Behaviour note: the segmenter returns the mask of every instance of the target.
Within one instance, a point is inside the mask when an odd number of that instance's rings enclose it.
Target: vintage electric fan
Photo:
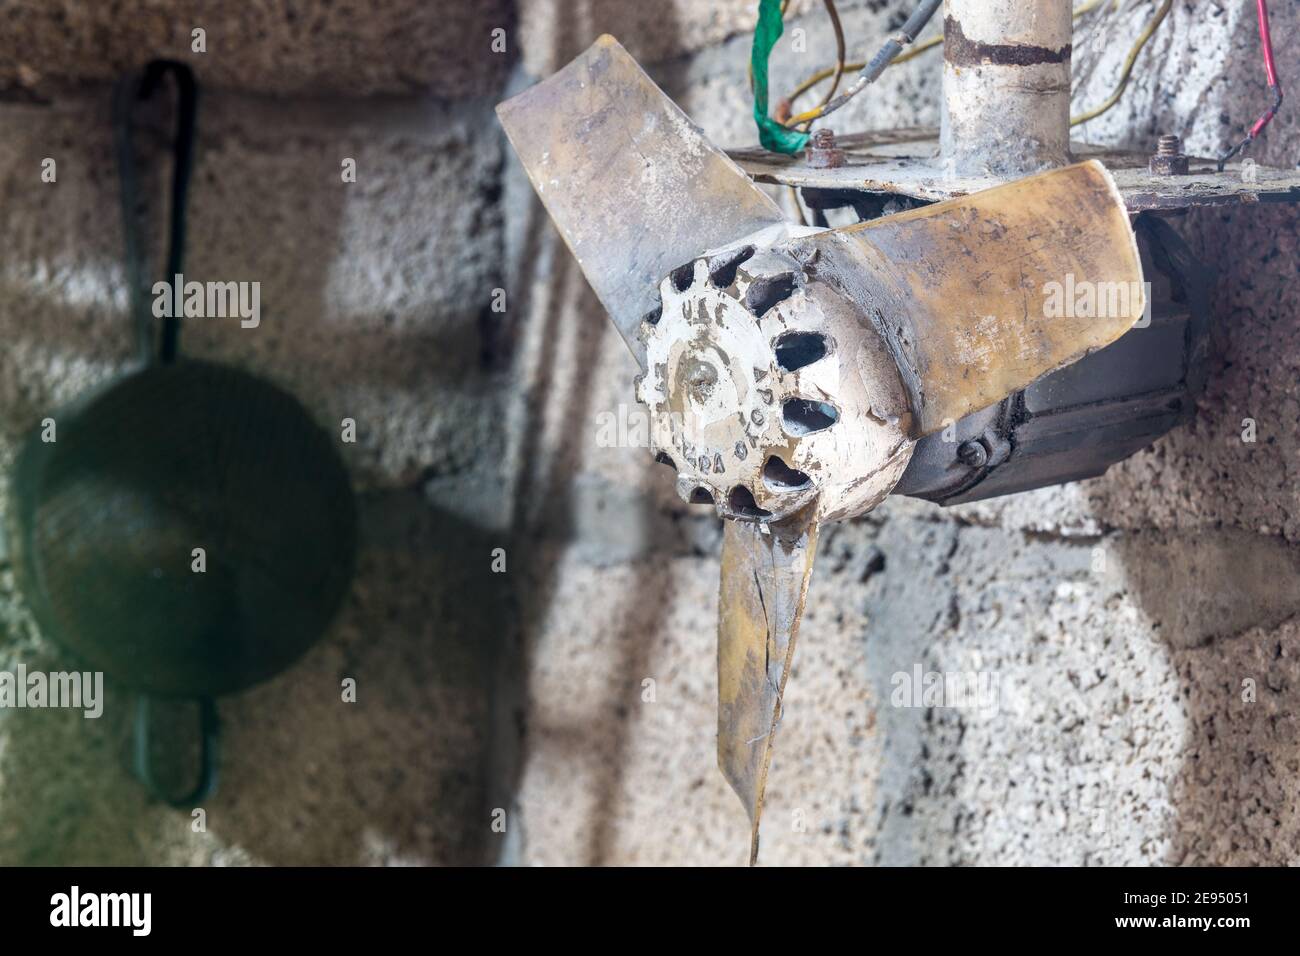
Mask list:
[[[676,469],[678,493],[690,503],[711,503],[725,520],[718,633],[718,762],[751,820],[751,862],[755,859],[766,778],[821,522],[859,516],[881,503],[904,474],[917,441],[1120,338],[1143,314],[1142,267],[1126,207],[1107,170],[1092,161],[853,226],[820,230],[788,223],[775,203],[689,120],[612,37],[605,36],[558,73],[497,107],[501,122],[548,211],[641,367],[636,396],[652,410],[652,450]],[[1137,291],[1117,314],[1058,315],[1044,306],[1048,288],[1068,280],[1075,285],[1120,283]]]

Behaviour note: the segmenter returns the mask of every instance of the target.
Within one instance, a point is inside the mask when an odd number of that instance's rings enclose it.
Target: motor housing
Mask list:
[[[1111,466],[1142,449],[1191,417],[1204,384],[1208,351],[1209,297],[1213,271],[1197,259],[1165,218],[1145,214],[1137,217],[1135,228],[1149,290],[1150,317],[1109,346],[1045,377],[993,406],[961,418],[949,428],[921,439],[894,492],[947,505],[975,501],[1100,476]]]

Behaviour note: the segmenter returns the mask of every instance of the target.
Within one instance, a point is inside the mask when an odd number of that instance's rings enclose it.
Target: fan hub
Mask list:
[[[744,381],[738,381],[726,363],[725,355],[712,341],[692,345],[679,352],[674,381],[670,389],[670,406],[694,425],[690,430],[698,441],[708,441],[705,430],[727,416],[736,406],[747,389]]]
[[[646,336],[650,369],[642,383],[642,399],[652,410],[656,450],[670,457],[679,474],[679,492],[688,500],[699,501],[705,496],[722,502],[736,485],[748,486],[761,477],[762,449],[782,440],[768,405],[775,400],[771,390],[760,388],[761,380],[772,379],[774,356],[751,312],[733,295],[709,283],[706,273],[699,284],[681,291],[666,289],[663,318]]]
[[[638,384],[638,397],[651,409],[653,451],[677,470],[677,493],[690,504],[712,502],[724,518],[765,521],[785,519],[818,499],[818,514],[847,513],[883,496],[906,463],[911,444],[902,431],[907,420],[904,393],[896,378],[877,374],[892,367],[882,341],[851,300],[809,272],[785,235],[710,253],[674,271],[660,286],[661,310],[641,327],[648,369]]]

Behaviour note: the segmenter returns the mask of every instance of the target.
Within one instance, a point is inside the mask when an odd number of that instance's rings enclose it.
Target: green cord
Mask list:
[[[767,150],[785,154],[794,154],[800,152],[809,140],[809,134],[786,128],[768,115],[768,61],[773,48],[783,32],[783,21],[781,13],[781,0],[760,0],[758,19],[753,42],[751,57],[754,93],[754,114],[759,133],[760,144]]]

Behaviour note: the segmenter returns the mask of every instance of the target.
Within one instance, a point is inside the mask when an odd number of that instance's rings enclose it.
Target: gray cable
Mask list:
[[[823,118],[842,106],[865,87],[876,80],[890,63],[902,52],[905,47],[913,42],[941,5],[944,0],[923,0],[897,33],[889,39],[858,75],[855,81],[842,94],[825,105],[817,118]]]

